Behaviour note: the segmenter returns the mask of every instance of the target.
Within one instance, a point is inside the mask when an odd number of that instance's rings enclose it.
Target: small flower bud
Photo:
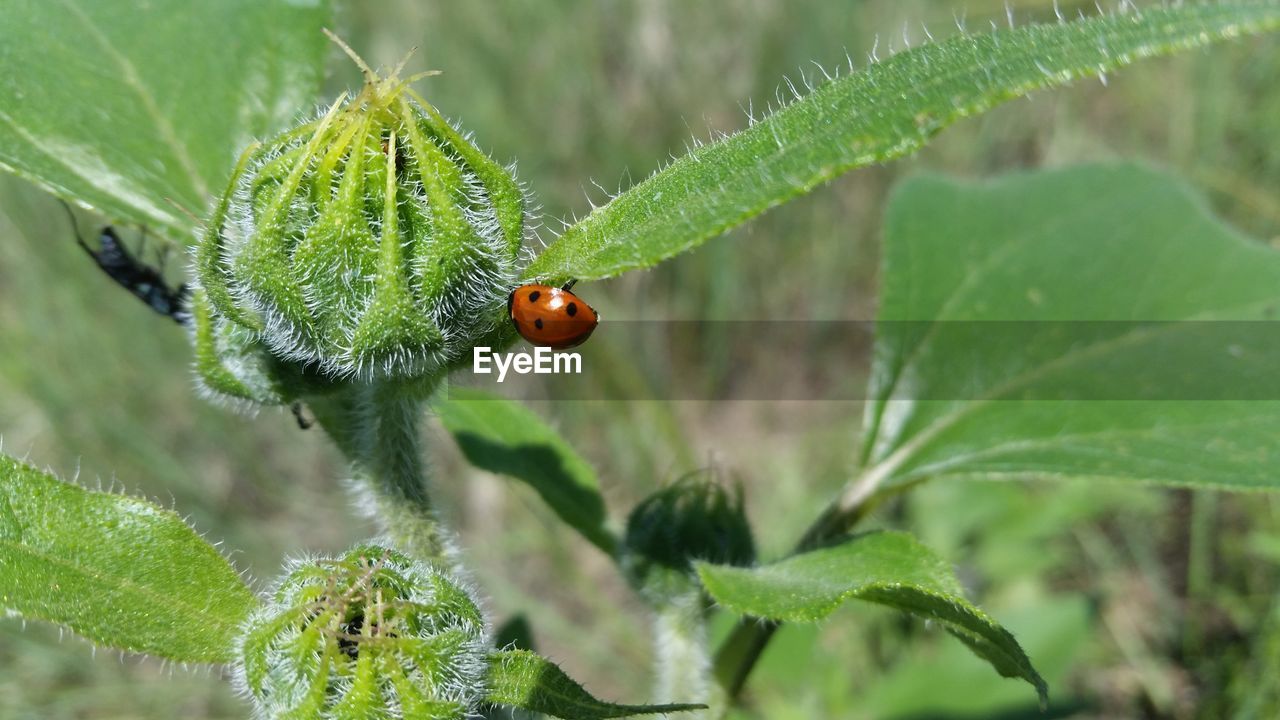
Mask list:
[[[197,350],[222,363],[205,362],[196,369],[215,391],[232,375],[245,385],[243,351],[254,344],[283,362],[314,367],[332,378],[401,379],[428,377],[468,354],[474,343],[499,324],[520,256],[524,230],[525,196],[511,173],[493,161],[394,74],[383,79],[370,72],[364,89],[352,99],[341,98],[320,116],[247,150],[196,251],[197,294],[208,310],[197,318]],[[250,388],[254,395],[270,400],[273,392]],[[228,342],[239,333],[246,341]]]
[[[645,499],[631,513],[626,528],[624,566],[634,585],[647,597],[655,601],[665,601],[696,586],[692,564],[695,559],[721,564],[748,565],[755,561],[755,548],[750,527],[744,512],[740,490],[732,493],[706,473],[700,472],[688,475]]]
[[[237,683],[254,701],[260,718],[422,718],[426,720],[458,720],[469,717],[485,696],[488,643],[484,619],[475,598],[447,573],[386,548],[362,545],[339,558],[295,562],[261,609],[250,618],[240,643],[241,658],[236,668]]]

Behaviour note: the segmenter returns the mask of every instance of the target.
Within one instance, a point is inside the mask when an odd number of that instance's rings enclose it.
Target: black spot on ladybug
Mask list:
[[[577,313],[577,305],[571,301],[567,306],[566,309],[567,314],[571,317],[575,316]]]
[[[533,291],[529,294],[528,299],[531,302],[536,302],[539,298],[541,294],[539,291]]]
[[[534,323],[535,327],[540,330],[543,329],[543,322],[541,318],[537,318]]]

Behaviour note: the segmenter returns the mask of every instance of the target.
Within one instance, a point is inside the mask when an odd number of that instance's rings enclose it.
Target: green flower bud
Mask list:
[[[330,378],[367,380],[425,378],[467,355],[475,342],[500,326],[507,296],[517,274],[524,231],[525,197],[511,172],[488,157],[395,74],[383,78],[367,70],[367,83],[356,97],[340,99],[318,117],[250,148],[242,157],[196,251],[197,299],[208,311],[196,313],[197,371],[210,389],[265,402],[277,402],[289,380],[276,375],[281,368],[263,360],[246,362],[246,356],[264,353],[295,368],[314,368]]]
[[[694,574],[693,561],[701,560],[719,564],[750,565],[755,561],[755,547],[750,526],[744,512],[741,491],[731,492],[707,473],[699,471],[686,476],[648,497],[634,509],[628,519],[625,540],[624,568],[634,585],[650,600],[660,604],[698,587]]]
[[[264,604],[248,621],[240,645],[241,658],[236,667],[236,683],[255,702],[258,718],[420,718],[424,720],[459,720],[470,716],[484,697],[489,645],[483,615],[471,593],[446,573],[387,548],[363,545],[338,558],[296,561]]]

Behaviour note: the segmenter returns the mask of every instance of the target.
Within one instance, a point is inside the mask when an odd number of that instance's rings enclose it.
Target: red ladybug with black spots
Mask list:
[[[596,311],[569,290],[573,286],[572,282],[562,288],[539,284],[529,284],[518,287],[509,295],[508,308],[510,317],[518,333],[531,343],[556,349],[564,349],[576,346],[586,341],[598,325],[599,315]]]

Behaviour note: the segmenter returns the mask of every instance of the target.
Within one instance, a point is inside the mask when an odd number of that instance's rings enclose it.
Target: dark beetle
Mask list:
[[[94,250],[80,235],[74,214],[69,206],[64,203],[74,229],[77,243],[111,279],[148,305],[152,310],[171,319],[184,326],[190,326],[192,321],[190,306],[191,290],[186,282],[172,289],[165,280],[161,269],[143,263],[130,253],[112,227],[106,226],[100,231],[98,240],[99,250]],[[309,429],[314,421],[306,417],[301,402],[294,402],[290,407],[300,429]]]
[[[142,262],[130,253],[112,227],[106,226],[100,231],[98,239],[99,249],[95,251],[81,236],[77,227],[75,231],[77,243],[109,277],[145,303],[156,312],[167,317],[184,326],[190,324],[191,316],[189,307],[190,289],[186,283],[174,288],[167,284],[160,270]],[[67,211],[75,228],[75,218],[68,206]]]

